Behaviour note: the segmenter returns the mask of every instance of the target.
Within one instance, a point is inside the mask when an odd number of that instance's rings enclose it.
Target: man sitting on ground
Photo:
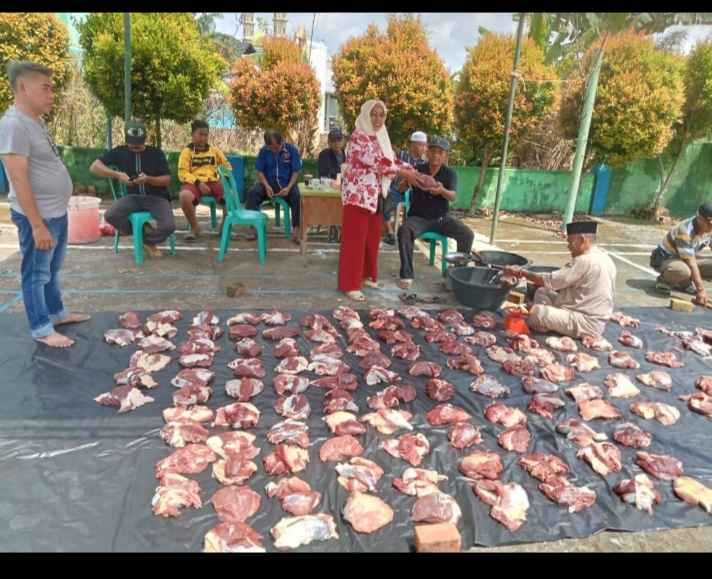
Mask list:
[[[258,210],[264,201],[269,198],[278,197],[284,198],[290,207],[293,230],[292,239],[295,243],[299,243],[300,209],[300,193],[296,183],[302,166],[301,160],[298,149],[290,143],[285,143],[280,132],[276,131],[267,131],[264,135],[265,145],[261,148],[255,163],[257,182],[247,193],[246,209]],[[256,238],[253,233],[247,240],[253,240]]]
[[[228,171],[232,171],[232,167],[220,149],[208,143],[209,135],[209,124],[202,120],[195,120],[191,126],[192,142],[181,151],[178,163],[178,179],[181,183],[180,200],[182,209],[191,227],[191,231],[186,237],[187,241],[196,240],[200,235],[201,231],[197,221],[195,208],[199,203],[202,196],[213,196],[219,205],[223,206],[222,219],[219,231],[222,231],[226,213],[223,187],[218,172],[218,166],[225,167]]]
[[[712,278],[712,256],[700,259],[696,256],[703,248],[712,246],[712,202],[701,204],[696,215],[683,221],[669,231],[651,255],[650,266],[660,273],[657,279],[656,288],[666,292],[676,289],[695,295],[695,302],[701,305],[707,304],[709,300],[702,280]]]
[[[155,228],[148,224],[144,226],[143,238],[146,251],[153,257],[160,257],[161,253],[157,246],[168,238],[175,230],[175,223],[168,190],[171,180],[169,168],[165,155],[161,149],[145,145],[146,137],[146,127],[142,122],[132,121],[126,124],[125,134],[126,144],[116,147],[93,162],[90,169],[93,174],[118,180],[127,186],[127,195],[117,199],[105,213],[104,219],[124,235],[133,235],[129,217],[131,213],[143,211],[150,212],[157,224]],[[117,167],[117,171],[109,167]]]
[[[571,222],[566,226],[568,247],[573,259],[562,268],[551,273],[535,274],[514,266],[505,267],[506,273],[525,278],[538,286],[528,320],[530,327],[535,330],[543,332],[552,331],[575,338],[579,338],[585,335],[595,336],[602,335],[606,322],[613,312],[616,274],[616,267],[609,255],[594,245],[597,222]]]
[[[317,177],[322,178],[337,179],[341,171],[341,166],[344,162],[345,158],[344,150],[344,137],[340,128],[337,127],[330,130],[328,137],[328,147],[322,150],[318,157],[318,166]],[[339,242],[340,226],[330,226],[329,231],[329,242]]]
[[[472,229],[448,214],[449,202],[456,198],[457,178],[455,171],[446,165],[448,152],[450,148],[449,142],[444,137],[435,137],[429,145],[427,155],[428,161],[416,163],[416,170],[434,182],[433,186],[422,185],[415,181],[411,182],[410,208],[405,223],[398,228],[398,240],[401,266],[399,288],[408,289],[412,284],[414,275],[413,266],[413,254],[415,239],[426,231],[435,232],[457,240],[457,252],[469,254],[474,240]]]

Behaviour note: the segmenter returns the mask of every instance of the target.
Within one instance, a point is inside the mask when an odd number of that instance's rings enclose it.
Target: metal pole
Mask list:
[[[563,228],[572,221],[579,189],[592,115],[597,89],[598,80],[603,58],[603,50],[601,47],[597,52],[593,68],[586,91],[585,101],[577,139],[576,150],[572,170],[572,179],[562,225]]]
[[[501,193],[504,169],[505,170],[509,140],[515,93],[517,82],[517,69],[520,61],[521,47],[526,13],[521,13],[518,24],[514,60],[508,106],[506,119],[504,140],[502,149],[501,160],[498,176],[494,209],[490,235],[490,244],[494,243],[495,234],[498,222],[498,214],[501,202]]]
[[[109,114],[107,114],[107,149],[110,150],[113,148],[112,121],[112,116]]]
[[[131,86],[131,32],[130,13],[124,13],[124,117],[125,123],[128,123],[131,118],[132,111]]]

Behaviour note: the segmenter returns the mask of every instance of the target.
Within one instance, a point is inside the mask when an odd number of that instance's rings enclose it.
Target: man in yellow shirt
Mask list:
[[[219,204],[223,206],[222,217],[220,231],[222,231],[226,213],[223,188],[218,172],[218,166],[222,166],[229,170],[233,169],[220,149],[208,143],[209,135],[209,127],[207,122],[200,120],[196,120],[191,124],[192,142],[181,151],[178,164],[178,179],[181,183],[180,200],[182,209],[191,227],[191,232],[186,236],[186,240],[191,241],[197,239],[200,235],[200,228],[197,222],[195,208],[199,203],[202,196],[207,195],[214,196]]]

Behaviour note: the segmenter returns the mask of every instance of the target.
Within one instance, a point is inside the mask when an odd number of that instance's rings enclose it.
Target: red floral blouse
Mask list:
[[[366,209],[373,214],[377,211],[378,197],[382,189],[381,178],[386,177],[395,177],[400,169],[411,166],[397,159],[392,161],[385,157],[375,135],[370,135],[359,129],[355,129],[351,136],[345,150],[345,162],[342,166],[342,181],[341,188],[343,205],[352,205]]]

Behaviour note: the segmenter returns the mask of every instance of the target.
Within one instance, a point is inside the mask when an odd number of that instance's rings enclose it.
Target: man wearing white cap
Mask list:
[[[388,233],[384,241],[390,245],[395,245],[394,212],[398,205],[404,201],[404,194],[410,185],[401,177],[398,177],[392,181],[384,206],[384,219],[388,229]],[[398,158],[402,161],[414,166],[424,159],[424,154],[427,148],[427,135],[421,131],[417,131],[412,133],[410,137],[409,148],[400,152]]]

